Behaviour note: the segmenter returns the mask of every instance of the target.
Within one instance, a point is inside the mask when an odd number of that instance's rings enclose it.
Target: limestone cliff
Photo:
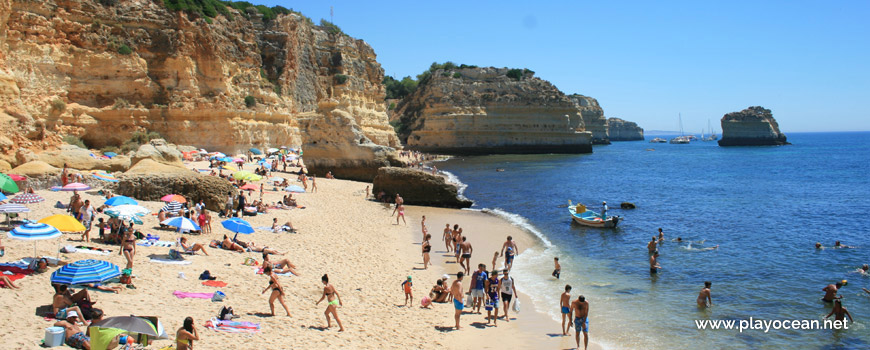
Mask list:
[[[181,12],[169,12],[160,1],[122,0],[112,7],[95,0],[0,0],[0,125],[13,127],[0,133],[0,158],[16,165],[31,159],[17,155],[20,148],[50,148],[60,142],[60,135],[77,135],[91,148],[122,144],[136,130],[158,131],[171,143],[194,145],[231,154],[252,147],[302,146],[310,171],[371,180],[378,166],[389,165],[399,141],[388,121],[384,104],[383,71],[372,48],[366,42],[313,25],[309,19],[292,13],[266,22],[256,11],[243,14],[233,9],[233,19],[217,15],[211,24]]]
[[[607,124],[608,134],[611,141],[631,141],[644,140],[644,130],[635,123],[633,122],[623,120],[619,118],[607,118]]]
[[[563,93],[547,81],[532,77],[533,73],[527,71],[513,77],[508,76],[509,69],[491,67],[438,70],[419,83],[417,89],[397,106],[396,117],[399,124],[399,136],[409,148],[430,152],[453,154],[497,153],[590,153],[592,134],[584,129],[583,119],[573,102]]]
[[[607,120],[601,107],[596,99],[594,98],[578,94],[567,95],[574,103],[580,112],[586,131],[592,132],[592,144],[609,144],[610,142],[608,135]]]
[[[718,142],[720,146],[748,146],[771,145],[784,145],[789,144],[786,139],[786,135],[780,132],[778,125],[770,110],[759,106],[753,106],[738,112],[726,113],[721,120],[722,132],[722,138]]]

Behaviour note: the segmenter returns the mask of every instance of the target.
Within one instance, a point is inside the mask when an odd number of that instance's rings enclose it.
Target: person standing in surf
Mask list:
[[[703,308],[712,307],[712,301],[710,288],[712,283],[709,281],[704,281],[704,288],[700,292],[698,296],[697,301],[698,307]]]
[[[512,266],[512,264],[514,257],[518,252],[518,248],[516,244],[512,239],[512,236],[507,236],[507,238],[503,245],[500,256],[504,256],[505,260],[504,265],[505,263],[505,269],[510,270]]]
[[[579,339],[581,331],[582,331],[584,338],[584,349],[588,348],[588,319],[589,305],[584,296],[580,295],[576,301],[571,304],[571,313],[573,317],[575,329],[575,338],[578,350],[579,348]]]
[[[570,322],[571,322],[570,318],[571,310],[570,291],[572,290],[572,286],[565,284],[565,291],[561,294],[560,299],[560,311],[562,318],[562,323],[561,327],[563,336],[568,335],[571,326]],[[567,326],[566,325],[566,320],[568,321]]]

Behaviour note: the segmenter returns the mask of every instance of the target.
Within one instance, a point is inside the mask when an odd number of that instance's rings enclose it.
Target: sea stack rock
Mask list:
[[[778,125],[770,110],[759,106],[753,106],[738,112],[726,113],[721,120],[722,132],[722,139],[718,141],[720,146],[752,146],[785,145],[789,144],[786,140],[786,136],[780,132]]]
[[[582,117],[574,102],[549,82],[533,77],[534,72],[527,70],[488,67],[476,68],[441,69],[431,73],[429,77],[421,81],[416,90],[402,101],[396,113],[400,139],[411,149],[433,153],[454,154],[556,153],[591,153],[592,134],[585,130]]]
[[[608,134],[610,141],[637,141],[644,140],[644,130],[635,123],[618,118],[608,118],[607,122]]]
[[[383,192],[392,199],[397,193],[401,195],[405,204],[454,208],[466,208],[472,206],[473,202],[459,195],[457,185],[447,182],[443,176],[434,175],[417,169],[396,167],[384,167],[379,169],[373,181],[373,193]]]
[[[607,121],[603,111],[598,102],[595,98],[590,97],[578,94],[567,95],[573,101],[580,112],[586,131],[592,132],[592,144],[611,144],[608,136]]]

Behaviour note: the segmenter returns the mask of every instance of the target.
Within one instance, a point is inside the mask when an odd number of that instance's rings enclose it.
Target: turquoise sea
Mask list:
[[[517,257],[514,274],[519,289],[531,296],[538,308],[557,318],[558,297],[566,283],[573,285],[575,297],[583,293],[590,301],[590,338],[611,349],[678,349],[698,347],[748,349],[870,349],[870,295],[861,291],[861,287],[870,289],[870,276],[857,272],[861,265],[870,262],[870,132],[788,133],[791,146],[719,148],[715,142],[694,142],[687,145],[653,144],[643,141],[595,146],[594,153],[582,155],[502,155],[455,158],[436,164],[467,185],[463,194],[476,202],[472,209],[494,211],[539,236],[541,243]],[[849,282],[840,292],[855,322],[846,330],[698,330],[694,320],[821,320],[832,308],[819,300],[824,286],[845,279]],[[598,209],[602,200],[611,206],[610,214],[625,217],[617,229],[586,228],[572,223],[565,207],[569,199]],[[662,271],[656,275],[649,274],[646,244],[661,226],[667,241],[660,247]],[[699,311],[694,301],[706,280],[712,281],[713,308]],[[550,276],[554,256],[559,256],[563,267],[561,281]],[[856,249],[813,249],[816,241],[829,248],[837,240]],[[635,202],[637,210],[617,209],[622,201]],[[701,250],[718,245],[718,250]],[[671,241],[681,236],[683,243]]]

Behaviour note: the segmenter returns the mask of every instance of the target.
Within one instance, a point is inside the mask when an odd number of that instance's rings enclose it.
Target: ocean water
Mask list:
[[[595,147],[592,155],[502,155],[452,158],[437,165],[465,183],[464,195],[476,201],[473,209],[494,211],[541,237],[540,243],[516,258],[514,274],[519,289],[531,296],[537,306],[558,320],[558,298],[566,283],[574,286],[573,297],[582,294],[590,301],[590,338],[612,349],[666,349],[698,347],[749,349],[870,349],[870,295],[861,292],[861,287],[870,289],[870,277],[856,271],[870,260],[870,132],[787,134],[792,146],[719,148],[715,142],[696,142],[686,145],[622,142]],[[698,330],[694,320],[821,320],[832,308],[819,300],[824,286],[845,279],[850,283],[839,292],[855,321],[848,330]],[[625,217],[617,229],[586,228],[572,223],[565,207],[569,199],[599,209],[601,201],[608,201],[611,214]],[[659,247],[662,270],[656,275],[649,274],[646,244],[661,226],[667,240]],[[704,283],[711,280],[714,307],[700,311],[694,302]],[[857,249],[815,249],[815,241],[831,247],[836,239]],[[562,276],[560,281],[550,276],[555,255],[561,258]],[[617,209],[622,201],[635,202],[637,210]],[[683,243],[670,241],[681,236]]]

